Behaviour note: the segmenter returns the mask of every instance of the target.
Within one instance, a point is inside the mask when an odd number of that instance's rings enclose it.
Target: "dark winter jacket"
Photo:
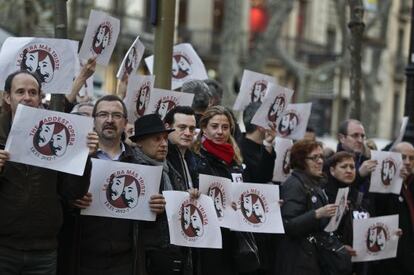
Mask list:
[[[62,223],[62,216],[61,199],[76,199],[81,197],[87,192],[91,167],[89,159],[83,176],[76,176],[67,174],[44,168],[7,161],[1,170],[0,177],[0,246],[21,250],[50,250],[57,248],[57,236]],[[4,146],[8,137],[11,126],[11,114],[7,112],[3,112],[0,117],[0,144]]]
[[[80,273],[80,267],[96,271],[101,270],[107,270],[113,268],[130,265],[134,274],[143,274],[144,266],[142,240],[139,231],[139,222],[133,220],[104,217],[79,215],[80,211],[67,205],[66,209],[64,226],[61,233],[60,241],[58,274],[76,275]],[[125,150],[120,157],[118,161],[132,163],[136,163],[132,149],[125,143]]]
[[[284,201],[281,210],[286,234],[279,244],[276,269],[278,274],[285,274],[294,275],[305,274],[309,275],[316,274],[320,274],[320,270],[314,244],[308,241],[308,238],[317,234],[323,231],[329,220],[325,218],[321,219],[316,219],[315,210],[327,204],[327,198],[321,188],[322,182],[322,178],[315,178],[302,171],[294,170],[291,176],[281,185],[281,199]]]

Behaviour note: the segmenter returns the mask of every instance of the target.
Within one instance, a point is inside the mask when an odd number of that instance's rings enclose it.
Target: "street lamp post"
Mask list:
[[[414,45],[413,41],[414,37],[414,0],[413,1],[411,11],[411,15],[410,38],[410,43],[408,59],[408,63],[405,71],[406,75],[406,87],[405,104],[405,108],[404,115],[409,117],[408,123],[404,137],[404,140],[414,144]]]

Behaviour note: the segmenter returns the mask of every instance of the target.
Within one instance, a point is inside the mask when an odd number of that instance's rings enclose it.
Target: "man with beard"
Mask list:
[[[142,247],[139,240],[138,231],[138,222],[132,220],[90,216],[79,216],[79,209],[90,207],[93,198],[91,194],[87,193],[83,198],[75,201],[73,205],[77,210],[68,213],[61,240],[60,267],[59,274],[81,275],[92,274],[108,274],[119,275],[142,274],[144,266],[142,258]],[[128,145],[121,141],[121,137],[127,124],[127,110],[123,101],[115,95],[108,95],[101,98],[96,102],[92,114],[94,118],[94,126],[99,138],[99,148],[95,156],[100,159],[133,163],[137,163],[133,151]],[[164,207],[164,201],[161,195],[156,195],[151,198],[150,206],[152,210],[157,213]]]
[[[75,176],[44,168],[8,161],[10,155],[8,151],[0,150],[0,255],[0,274],[40,274],[51,275],[56,273],[57,238],[59,229],[62,223],[61,204],[61,199],[72,200],[82,197],[87,192],[90,167],[89,159],[83,176]],[[19,71],[9,75],[5,82],[4,107],[0,119],[0,143],[3,147],[8,137],[18,104],[38,108],[41,103],[41,82],[37,75],[26,71]],[[96,149],[97,141],[96,132],[88,134],[87,143],[91,152]],[[50,132],[43,136],[45,143],[51,139]]]

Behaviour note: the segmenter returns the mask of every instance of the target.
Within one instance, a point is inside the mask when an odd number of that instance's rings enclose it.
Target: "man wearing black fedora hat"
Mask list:
[[[165,212],[157,216],[156,222],[144,222],[142,231],[146,256],[147,270],[148,275],[164,275],[173,274],[192,275],[192,264],[190,250],[187,248],[175,246],[170,244],[167,218]],[[167,129],[158,114],[149,114],[138,118],[135,122],[135,135],[129,138],[136,143],[135,152],[138,163],[146,165],[159,165],[163,166],[163,170],[160,187],[160,193],[165,190],[170,190],[187,191],[187,188],[183,182],[170,177],[170,170],[174,168],[169,166],[166,160],[168,149],[168,134],[176,130],[173,129]]]

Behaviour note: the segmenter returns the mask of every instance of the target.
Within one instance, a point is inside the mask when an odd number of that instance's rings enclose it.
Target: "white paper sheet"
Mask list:
[[[371,159],[376,160],[378,163],[375,170],[371,174],[371,176],[369,192],[380,193],[393,193],[398,195],[400,194],[403,180],[400,175],[400,171],[402,167],[402,154],[394,152],[376,151],[371,150]]]
[[[0,54],[0,89],[3,90],[5,81],[8,75],[19,70],[26,70],[37,74],[41,80],[42,84],[42,91],[46,93],[62,94],[66,94],[70,93],[78,61],[77,52],[78,42],[73,40],[44,38],[24,37],[9,37],[3,44]]]
[[[92,159],[92,167],[91,181],[89,191],[92,195],[92,202],[91,206],[81,211],[81,215],[87,215],[107,217],[136,220],[155,221],[157,215],[150,210],[149,203],[151,195],[158,194],[162,171],[162,166],[152,166],[135,164],[106,160]]]
[[[284,233],[284,229],[281,214],[279,202],[279,185],[246,183],[232,184],[232,193],[233,201],[236,202],[237,208],[232,229],[238,231],[258,232],[265,233]]]
[[[129,76],[132,74],[135,74],[139,66],[139,64],[141,60],[144,53],[145,48],[141,41],[139,40],[139,36],[138,36],[130,47],[123,59],[121,63],[116,76],[118,79],[122,79],[125,74]]]
[[[150,99],[147,107],[144,114],[158,113],[163,121],[165,116],[170,110],[176,106],[191,106],[194,98],[194,94],[179,92],[175,92],[167,90],[155,88],[151,91]]]
[[[278,182],[283,182],[288,178],[291,173],[290,164],[290,150],[293,145],[293,141],[291,139],[287,139],[276,137],[275,140],[275,144],[274,149],[276,153],[275,165],[274,168],[273,177],[273,181]]]
[[[128,119],[129,123],[134,123],[136,119],[144,115],[149,103],[151,93],[153,89],[155,77],[154,75],[142,75],[132,74],[129,78],[128,82],[126,95],[124,99],[124,103],[126,104],[128,112]]]
[[[353,249],[356,250],[357,256],[352,257],[352,262],[362,262],[392,258],[396,257],[399,237],[395,234],[398,228],[399,215],[391,215],[389,216],[384,216],[366,219],[353,220]]]
[[[93,129],[93,118],[29,107],[19,104],[12,125],[5,148],[5,150],[10,152],[10,161],[32,165],[77,175],[83,174],[89,150],[87,146],[87,134]]]
[[[119,19],[115,18],[104,12],[95,10],[91,10],[87,27],[81,48],[79,52],[79,57],[83,59],[88,60],[89,58],[97,56],[96,63],[103,65],[108,65],[113,51],[115,47],[120,31],[120,23]]]
[[[285,138],[288,138],[296,140],[303,138],[306,132],[306,129],[311,112],[312,103],[301,103],[299,104],[289,104],[284,112],[277,129],[277,136]]]
[[[326,233],[327,232],[331,232],[336,231],[342,219],[344,213],[346,209],[348,193],[349,193],[349,187],[345,187],[347,188],[339,188],[337,194],[335,202],[335,205],[338,205],[335,214],[330,220],[328,224],[325,228]]]
[[[201,59],[198,55],[194,49],[191,44],[185,43],[175,45],[173,49],[172,68],[172,78],[171,89],[175,90],[183,85],[184,82],[191,80],[203,80],[208,78],[207,72],[203,63]],[[151,74],[154,73],[153,69],[154,59],[154,55],[145,58],[145,62]]]
[[[211,198],[203,194],[196,200],[190,199],[190,196],[188,192],[176,191],[162,191],[166,201],[166,210],[168,221],[171,245],[172,244],[191,247],[214,248],[222,248],[222,242],[221,233],[213,203]]]
[[[268,90],[269,83],[277,84],[277,80],[273,77],[268,75],[263,74],[247,70],[244,70],[242,77],[240,89],[232,110],[239,111],[243,111],[246,107],[248,105],[252,102],[256,102],[257,101],[262,102]]]
[[[199,189],[201,193],[207,195],[211,197],[213,201],[218,220],[220,226],[230,228],[233,222],[232,219],[234,215],[234,211],[231,206],[232,200],[232,181],[228,178],[199,174]]]

